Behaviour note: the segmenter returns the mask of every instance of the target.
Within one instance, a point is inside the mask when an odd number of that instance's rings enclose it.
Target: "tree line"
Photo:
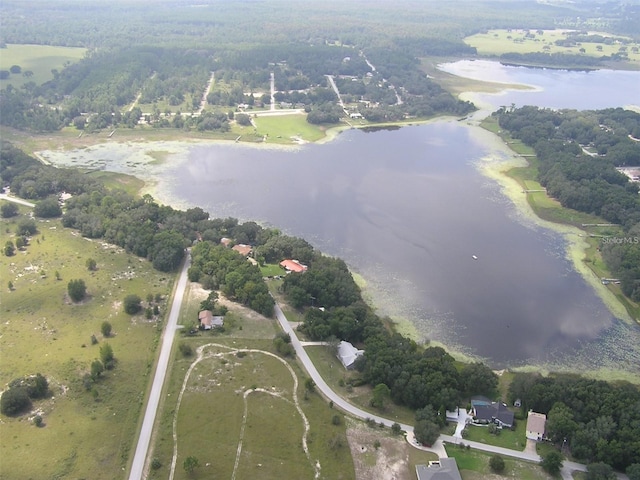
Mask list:
[[[568,110],[556,111],[528,106],[513,110],[502,108],[496,113],[500,126],[534,149],[538,162],[538,179],[550,195],[560,201],[563,206],[602,217],[609,222],[621,225],[622,232],[619,236],[629,241],[612,242],[608,237],[603,238],[600,247],[603,257],[612,273],[620,279],[622,292],[634,301],[640,300],[640,240],[640,208],[639,185],[617,170],[617,166],[640,166],[640,142],[635,140],[640,133],[640,114],[618,108],[595,111],[579,112]]]

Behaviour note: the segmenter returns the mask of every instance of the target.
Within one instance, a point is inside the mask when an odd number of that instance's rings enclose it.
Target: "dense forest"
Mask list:
[[[640,166],[640,114],[622,108],[580,112],[563,110],[558,111],[533,107],[524,107],[514,110],[502,108],[497,114],[500,126],[527,145],[534,148],[538,162],[538,179],[550,195],[559,200],[563,206],[602,217],[609,222],[620,225],[622,233],[611,236],[625,241],[613,241],[607,236],[603,237],[600,248],[604,259],[614,275],[620,279],[623,293],[636,302],[640,299],[640,184],[632,181],[615,167]]]
[[[309,123],[337,123],[345,113],[338,107],[335,92],[329,87],[326,75],[335,75],[351,103],[361,106],[363,116],[371,121],[398,120],[408,117],[428,117],[438,114],[464,115],[475,109],[471,103],[457,100],[419,70],[419,63],[415,57],[376,50],[371,53],[381,67],[377,72],[367,64],[362,53],[348,47],[299,45],[250,46],[239,50],[194,49],[188,50],[165,47],[150,47],[140,46],[92,51],[85,59],[54,74],[54,79],[39,86],[30,81],[19,89],[8,87],[0,94],[1,123],[11,127],[39,132],[54,131],[71,124],[78,129],[90,132],[113,127],[135,128],[144,115],[144,124],[165,128],[227,131],[232,117],[228,114],[243,105],[250,110],[269,101],[269,79],[272,72],[278,88],[277,101],[307,109]],[[214,80],[203,111],[199,107],[211,75]],[[401,91],[402,101],[390,88],[391,83]]]
[[[419,58],[426,56],[474,56],[476,50],[461,41],[465,36],[492,28],[553,28],[560,25],[584,29],[595,15],[612,33],[624,33],[637,12],[628,5],[609,5],[607,17],[590,3],[574,3],[570,7],[529,2],[456,2],[448,3],[407,1],[403,8],[384,2],[330,2],[319,10],[310,2],[244,2],[240,10],[234,2],[191,5],[175,0],[157,1],[152,9],[134,0],[104,3],[69,0],[58,2],[21,2],[9,0],[0,5],[3,22],[0,46],[12,43],[76,46],[89,48],[86,59],[52,72],[54,79],[41,86],[29,81],[21,88],[6,87],[0,95],[1,124],[35,132],[57,131],[68,124],[89,132],[114,127],[134,128],[139,122],[159,128],[224,132],[230,130],[230,112],[240,105],[257,108],[268,102],[269,76],[275,74],[278,103],[306,109],[310,123],[336,124],[345,113],[340,110],[325,75],[348,80],[340,82],[354,111],[373,123],[442,114],[465,115],[473,109],[471,104],[456,100],[420,71]],[[543,54],[505,54],[503,61],[585,66],[588,58]],[[200,103],[211,74],[216,75],[202,112]],[[376,66],[367,65],[364,55]],[[602,60],[593,58],[594,67]]]

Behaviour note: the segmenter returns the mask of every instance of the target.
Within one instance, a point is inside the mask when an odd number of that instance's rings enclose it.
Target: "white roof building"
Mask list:
[[[351,368],[357,359],[359,357],[364,354],[364,350],[359,350],[350,343],[345,341],[341,341],[338,347],[338,357],[345,368],[347,369]]]

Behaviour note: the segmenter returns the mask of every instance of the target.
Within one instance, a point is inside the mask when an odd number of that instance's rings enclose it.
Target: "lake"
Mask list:
[[[136,168],[130,158],[100,163],[108,146],[74,154],[74,163],[91,158],[92,165],[156,177],[158,200],[182,206],[200,206],[218,217],[232,216],[278,227],[286,233],[305,238],[323,252],[343,258],[353,270],[363,276],[378,313],[412,324],[421,340],[432,340],[471,357],[483,359],[496,368],[530,365],[552,369],[592,370],[601,369],[640,373],[640,328],[614,317],[592,287],[577,272],[567,256],[567,239],[563,234],[537,225],[514,205],[495,181],[483,175],[479,167],[487,162],[508,161],[513,155],[475,127],[464,122],[445,121],[424,125],[372,132],[348,130],[326,145],[306,145],[292,150],[257,148],[238,144],[193,146],[153,173],[155,167]],[[616,77],[629,87],[640,79],[639,72],[611,72],[603,82],[597,105],[590,96],[573,95],[575,104],[565,101],[563,77],[570,80],[572,90],[589,89],[595,73],[519,69],[490,62],[473,62],[479,71],[495,69],[495,76],[503,75],[506,82],[534,85],[537,77],[550,80],[528,96],[527,104],[550,106],[555,94],[571,108],[597,108],[626,105],[636,101],[631,95],[620,105],[619,86],[608,88]],[[511,91],[501,96],[486,96],[485,101],[495,104],[526,103],[512,99],[525,93]],[[146,150],[157,149],[146,143]],[[114,153],[123,147],[111,147]],[[57,155],[48,155],[56,163]]]

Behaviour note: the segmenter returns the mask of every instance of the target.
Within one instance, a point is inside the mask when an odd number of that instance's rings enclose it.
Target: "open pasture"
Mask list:
[[[497,56],[508,52],[523,53],[543,52],[552,53],[562,53],[597,57],[608,56],[626,51],[630,63],[640,69],[640,44],[632,42],[624,45],[615,40],[608,44],[591,42],[579,42],[572,46],[564,46],[556,45],[555,41],[563,41],[567,39],[567,30],[517,30],[497,29],[467,37],[464,41],[469,45],[475,47],[480,55]]]
[[[2,350],[1,389],[14,378],[39,373],[48,378],[51,394],[49,398],[33,402],[33,410],[14,417],[1,416],[0,478],[75,478],[114,479],[122,476],[138,427],[138,419],[161,326],[161,319],[146,320],[143,315],[130,316],[124,313],[122,303],[125,296],[134,293],[145,299],[149,293],[162,295],[161,314],[173,280],[172,276],[155,271],[148,262],[125,253],[114,246],[82,238],[75,231],[63,228],[58,220],[36,220],[38,232],[29,239],[29,246],[10,257],[0,256],[0,276],[2,280],[0,299],[0,346]],[[83,376],[90,371],[91,363],[100,358],[100,347],[106,343],[112,347],[116,361],[115,369],[106,372],[87,389],[83,383]],[[21,216],[1,220],[0,240],[3,245],[9,240],[15,242],[16,223],[26,217],[29,209],[20,206]],[[67,283],[73,279],[83,279],[87,287],[87,297],[79,303],[72,303],[67,296]],[[107,339],[100,333],[103,320],[112,324],[112,333]],[[38,429],[31,420],[37,414],[42,416],[45,425]],[[97,271],[89,271],[85,265],[89,257],[97,262]],[[8,282],[12,282],[13,289],[9,291]],[[98,343],[92,344],[92,334]]]
[[[7,44],[7,48],[0,49],[0,70],[8,70],[14,65],[21,66],[21,73],[11,74],[8,79],[0,80],[0,89],[10,85],[18,87],[28,82],[32,81],[39,85],[53,78],[52,69],[60,71],[68,64],[73,63],[83,58],[86,52],[85,48],[38,45]]]
[[[305,114],[284,114],[286,115],[259,116],[254,119],[258,135],[263,136],[267,135],[267,143],[282,143],[287,144],[305,142],[315,142],[325,137],[325,132],[321,127],[307,123]]]
[[[160,468],[151,471],[151,478],[164,478],[171,475],[176,479],[190,478],[183,468],[184,460],[191,455],[198,459],[197,475],[204,477],[277,479],[284,478],[324,478],[351,479],[354,474],[345,436],[344,420],[338,425],[332,424],[332,416],[340,413],[333,410],[315,393],[306,393],[302,375],[297,366],[268,351],[271,341],[233,339],[227,335],[213,340],[205,335],[181,340],[197,347],[197,355],[187,358],[177,353],[162,415],[158,425],[157,442],[153,456],[160,462]],[[258,348],[246,348],[251,344]]]

